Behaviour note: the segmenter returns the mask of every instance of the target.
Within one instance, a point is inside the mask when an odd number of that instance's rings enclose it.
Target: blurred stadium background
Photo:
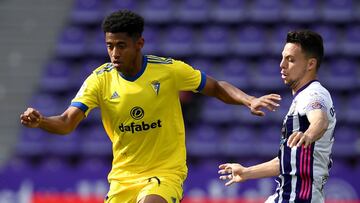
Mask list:
[[[238,162],[249,165],[271,159],[277,154],[281,124],[292,98],[289,91],[282,83],[279,72],[281,53],[287,31],[294,28],[306,28],[321,32],[325,42],[325,60],[320,71],[320,79],[326,87],[332,91],[338,122],[333,150],[334,164],[329,181],[325,188],[327,202],[358,202],[360,198],[360,57],[360,2],[353,0],[152,0],[32,0],[0,0],[0,97],[1,103],[0,124],[1,128],[0,145],[0,203],[38,203],[77,202],[90,203],[101,202],[108,189],[106,177],[111,165],[111,145],[102,128],[98,110],[93,111],[71,135],[66,137],[54,136],[39,130],[23,128],[19,123],[19,115],[28,106],[35,107],[48,116],[63,112],[88,74],[99,65],[108,61],[101,29],[101,21],[106,14],[117,9],[126,8],[139,12],[146,20],[144,52],[183,60],[216,78],[226,80],[252,94],[257,95],[274,92],[282,95],[283,99],[280,110],[261,119],[251,116],[247,108],[225,105],[216,100],[189,93],[182,93],[183,109],[186,121],[189,175],[184,187],[186,202],[247,202],[251,200],[262,200],[274,191],[275,183],[273,178],[251,181],[227,188],[218,180],[217,165],[223,162]]]

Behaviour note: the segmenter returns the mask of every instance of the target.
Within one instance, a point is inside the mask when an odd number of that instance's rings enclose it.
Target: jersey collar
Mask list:
[[[318,82],[318,80],[312,80],[306,84],[299,89],[294,95],[293,97],[295,98],[298,94],[302,91],[312,83],[314,82]]]
[[[123,75],[121,72],[119,72],[120,76],[124,79],[132,82],[139,78],[144,72],[146,68],[147,64],[147,58],[144,54],[143,57],[142,67],[141,70],[134,76],[129,76],[131,77]]]

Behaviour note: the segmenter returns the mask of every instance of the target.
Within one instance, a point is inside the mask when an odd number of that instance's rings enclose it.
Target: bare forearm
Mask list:
[[[48,132],[56,134],[65,135],[73,131],[73,126],[67,120],[64,116],[60,115],[59,116],[43,117],[38,127]]]
[[[213,95],[222,101],[229,104],[237,104],[244,105],[249,107],[251,101],[254,97],[247,94],[239,89],[235,87],[229,83],[224,81],[219,81],[217,85],[216,86],[216,90],[217,94]]]
[[[327,120],[320,120],[320,119],[310,124],[309,128],[304,133],[304,135],[306,135],[310,137],[313,143],[314,142],[318,140],[322,137],[326,130],[328,126],[328,124]]]
[[[280,169],[279,171],[280,166],[279,164],[279,160],[277,157],[267,162],[249,167],[246,170],[244,174],[245,177],[246,175],[246,179],[254,179],[270,177],[277,176],[280,174]]]

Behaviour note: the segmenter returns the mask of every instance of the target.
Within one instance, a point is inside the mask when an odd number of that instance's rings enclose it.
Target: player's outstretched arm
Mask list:
[[[279,159],[277,157],[267,162],[249,167],[245,167],[239,164],[234,163],[230,163],[222,164],[219,167],[220,170],[218,172],[220,175],[219,179],[224,180],[229,180],[224,184],[227,186],[232,185],[230,184],[236,183],[243,182],[250,179],[255,179],[276,176],[280,174],[279,167],[280,167],[279,163]]]
[[[310,124],[308,129],[304,132],[298,131],[293,133],[289,136],[287,144],[290,148],[295,146],[299,147],[303,145],[305,146],[303,147],[307,147],[310,145],[314,142],[321,138],[327,129],[329,124],[328,118],[327,117],[326,112],[320,109],[316,109],[309,112],[308,111],[307,117],[309,121]]]
[[[279,105],[278,103],[281,99],[280,95],[276,94],[269,94],[258,98],[249,95],[242,91],[236,87],[225,81],[218,81],[208,76],[207,75],[206,83],[202,93],[208,96],[213,96],[226,103],[231,104],[244,105],[250,108],[252,114],[260,116],[264,116],[266,114],[260,109],[265,108],[269,110],[274,111]]]
[[[69,133],[73,131],[84,117],[84,112],[79,109],[75,107],[70,106],[63,114],[56,116],[46,117],[42,115],[39,111],[33,108],[28,108],[25,112],[20,115],[20,122],[25,126],[31,128],[40,128],[54,134],[60,134],[64,135]]]

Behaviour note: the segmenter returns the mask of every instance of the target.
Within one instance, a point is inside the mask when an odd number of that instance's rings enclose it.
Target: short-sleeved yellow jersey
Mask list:
[[[205,74],[180,61],[146,54],[143,58],[143,65],[141,70],[135,77],[125,77],[113,67],[111,63],[104,64],[96,69],[84,82],[78,93],[72,101],[71,105],[80,108],[87,115],[92,108],[99,107],[101,111],[102,120],[105,130],[112,142],[113,156],[112,169],[108,176],[109,180],[125,181],[158,175],[175,174],[184,180],[187,174],[185,140],[185,131],[179,97],[179,91],[201,91],[206,82]]]

